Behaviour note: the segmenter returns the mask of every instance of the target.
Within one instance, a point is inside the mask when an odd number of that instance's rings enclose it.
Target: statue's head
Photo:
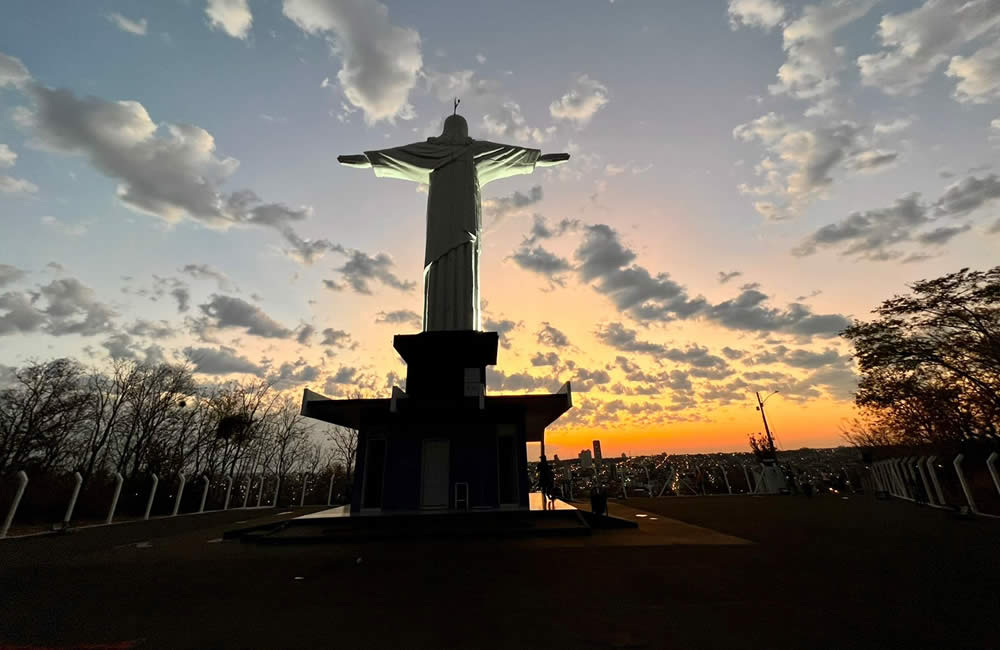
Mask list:
[[[445,119],[441,136],[434,138],[429,138],[430,141],[439,143],[452,144],[465,144],[471,142],[468,132],[468,124],[464,117],[454,114],[449,116]]]

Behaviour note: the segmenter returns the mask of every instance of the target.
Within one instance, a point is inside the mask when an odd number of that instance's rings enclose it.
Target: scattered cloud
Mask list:
[[[195,279],[207,279],[214,280],[220,290],[227,291],[233,290],[233,284],[227,275],[223,272],[207,264],[188,264],[179,269],[180,272],[188,275]]]
[[[899,133],[909,128],[913,123],[913,118],[898,118],[890,121],[876,123],[873,127],[873,132],[876,136],[883,135],[891,135]]]
[[[736,30],[741,26],[758,28],[768,31],[780,25],[785,18],[786,12],[784,6],[774,0],[730,0],[728,7],[729,20],[731,29]]]
[[[373,257],[359,250],[350,250],[345,252],[348,256],[348,262],[334,270],[339,272],[346,283],[356,294],[372,295],[371,282],[376,281],[384,285],[406,292],[412,291],[416,286],[415,282],[407,280],[402,280],[391,271],[394,265],[392,258],[387,253],[378,253]],[[338,291],[343,290],[345,286],[329,280],[324,280],[324,284],[330,289]]]
[[[839,86],[839,75],[845,68],[843,48],[834,44],[834,36],[836,32],[864,16],[877,4],[877,0],[838,0],[834,2],[805,6],[798,18],[785,23],[782,34],[786,59],[777,72],[778,82],[768,87],[772,94],[786,94],[798,99],[813,100],[823,97]]]
[[[0,175],[0,193],[5,194],[34,194],[39,190],[38,186],[31,182],[25,179],[17,178],[7,175]]]
[[[0,144],[0,168],[8,168],[14,166],[15,163],[18,156],[13,150],[11,150],[7,144]]]
[[[537,333],[537,340],[539,344],[545,345],[558,348],[564,348],[569,346],[569,341],[567,336],[562,332],[547,322],[543,322],[541,327]]]
[[[956,67],[948,73],[960,79],[959,86],[965,83],[965,73],[970,74],[968,99],[976,98],[980,89],[981,71],[992,57],[986,48],[968,58],[951,56],[968,44],[995,31],[1000,25],[1000,5],[993,0],[950,1],[946,0],[926,0],[922,5],[908,12],[882,15],[877,34],[883,47],[878,53],[861,55],[857,61],[862,84],[877,88],[890,95],[914,95],[934,73],[950,60]],[[956,96],[961,100],[966,94],[956,88]]]
[[[221,158],[217,155],[213,136],[202,128],[187,124],[155,124],[141,103],[134,101],[110,102],[96,97],[78,98],[70,90],[49,88],[35,83],[21,83],[35,107],[20,112],[17,119],[24,126],[32,128],[39,145],[50,150],[86,156],[96,169],[119,182],[116,193],[120,201],[133,210],[159,217],[172,224],[187,217],[213,228],[225,228],[235,225],[258,225],[281,229],[310,215],[311,207],[294,208],[278,203],[265,203],[251,190],[240,190],[226,195],[220,188],[236,171],[240,162],[230,157]]]
[[[491,219],[490,228],[494,227],[505,218],[513,215],[522,213],[527,209],[543,200],[543,191],[540,185],[532,186],[526,194],[516,190],[510,195],[482,200],[482,215]]]
[[[553,118],[569,121],[579,128],[585,126],[609,101],[608,90],[603,84],[585,74],[581,74],[575,80],[571,89],[560,98],[550,104],[549,111]]]
[[[107,15],[107,19],[119,29],[122,31],[136,35],[145,36],[147,32],[147,20],[143,18],[136,20],[129,19],[116,11]]]
[[[13,284],[23,279],[26,276],[26,272],[14,266],[6,264],[0,264],[0,288]]]
[[[508,335],[520,326],[520,323],[507,319],[495,319],[487,316],[483,320],[484,331],[498,332],[501,347],[508,349],[512,346]]]
[[[332,328],[326,328],[322,331],[323,337],[321,344],[325,346],[337,347],[343,349],[352,349],[356,348],[358,343],[351,341],[351,335],[345,331],[341,330],[336,330]]]
[[[265,368],[252,362],[244,356],[239,355],[236,350],[230,347],[222,346],[217,348],[207,347],[186,347],[183,351],[186,357],[194,366],[194,372],[215,375],[238,374],[250,374],[260,377],[265,376]]]
[[[912,243],[923,246],[941,246],[956,236],[971,229],[969,224],[936,225],[939,219],[965,217],[1000,197],[1000,179],[995,173],[982,177],[971,176],[949,186],[937,200],[930,204],[923,201],[918,193],[912,193],[899,198],[889,207],[853,213],[841,221],[825,225],[811,234],[791,251],[796,256],[812,255],[822,248],[837,248],[845,256],[874,261],[901,260],[910,263],[916,260],[911,256],[904,259],[904,253],[894,246],[904,243]],[[922,230],[935,225],[932,230]]]
[[[550,139],[556,130],[555,125],[543,129],[528,126],[519,106],[516,102],[506,101],[498,108],[484,115],[482,125],[486,132],[491,136],[497,138],[511,138],[516,141],[540,144]]]
[[[248,4],[248,0],[207,0],[205,10],[210,26],[214,29],[220,30],[234,38],[245,40],[249,35],[253,20],[252,14]]]
[[[355,0],[347,3],[336,0],[283,0],[283,13],[307,34],[324,36],[331,43],[334,53],[342,60],[337,78],[349,103],[361,109],[368,125],[383,120],[407,119],[413,117],[413,110],[408,101],[409,93],[414,87],[423,64],[420,37],[415,29],[390,24],[388,7],[376,0]]]
[[[738,271],[733,271],[729,272],[719,271],[717,276],[719,284],[725,284],[734,278],[742,276],[744,272]]]
[[[948,76],[957,79],[954,95],[956,100],[963,103],[984,104],[1000,100],[1000,44],[995,43],[977,51],[969,57],[957,56],[952,58],[946,72]],[[1000,39],[1000,29],[995,37]]]
[[[825,198],[834,181],[833,172],[842,162],[847,169],[854,171],[873,171],[894,162],[899,156],[896,152],[871,149],[864,128],[855,122],[836,120],[812,127],[791,123],[775,113],[771,112],[752,121],[738,126],[733,131],[734,138],[746,142],[758,142],[765,148],[765,155],[753,169],[760,182],[755,186],[744,183],[739,186],[740,192],[759,198],[754,204],[755,209],[769,221],[780,221],[800,216],[814,200]]]
[[[310,341],[316,330],[314,326],[307,324],[303,324],[296,334],[296,341],[301,345],[309,345]]]
[[[31,80],[31,76],[27,68],[19,58],[7,55],[0,51],[0,88],[11,86],[16,88],[25,84]]]
[[[282,326],[259,308],[239,298],[216,294],[212,294],[208,302],[199,306],[202,312],[213,321],[213,325],[218,328],[236,327],[245,329],[248,334],[268,338],[278,338],[285,339],[290,338],[293,334],[292,330]]]
[[[422,319],[421,315],[411,310],[402,309],[388,312],[383,311],[379,311],[376,316],[375,323],[402,324],[409,325],[416,329],[422,328]]]

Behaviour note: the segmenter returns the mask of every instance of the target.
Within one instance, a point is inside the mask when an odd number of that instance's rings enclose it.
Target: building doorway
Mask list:
[[[449,504],[450,464],[450,445],[448,440],[436,439],[427,439],[423,441],[421,475],[422,488],[421,493],[421,507],[431,509],[447,509]]]

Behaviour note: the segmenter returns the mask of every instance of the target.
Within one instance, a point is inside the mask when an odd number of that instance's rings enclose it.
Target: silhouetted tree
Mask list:
[[[912,293],[885,301],[873,312],[879,317],[869,322],[858,321],[841,334],[853,343],[861,376],[855,401],[879,430],[891,430],[900,436],[893,441],[915,444],[946,441],[997,440],[1000,436],[1000,270],[999,266],[984,272],[964,269],[937,279],[919,281],[911,286]]]

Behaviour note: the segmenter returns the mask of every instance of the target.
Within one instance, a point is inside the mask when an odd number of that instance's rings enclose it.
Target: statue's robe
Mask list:
[[[490,182],[515,175],[531,173],[540,154],[540,150],[473,140],[455,145],[433,137],[428,141],[365,153],[377,177],[402,179],[428,184],[427,228],[424,269],[424,330],[480,330],[479,269],[482,229],[480,188]]]

